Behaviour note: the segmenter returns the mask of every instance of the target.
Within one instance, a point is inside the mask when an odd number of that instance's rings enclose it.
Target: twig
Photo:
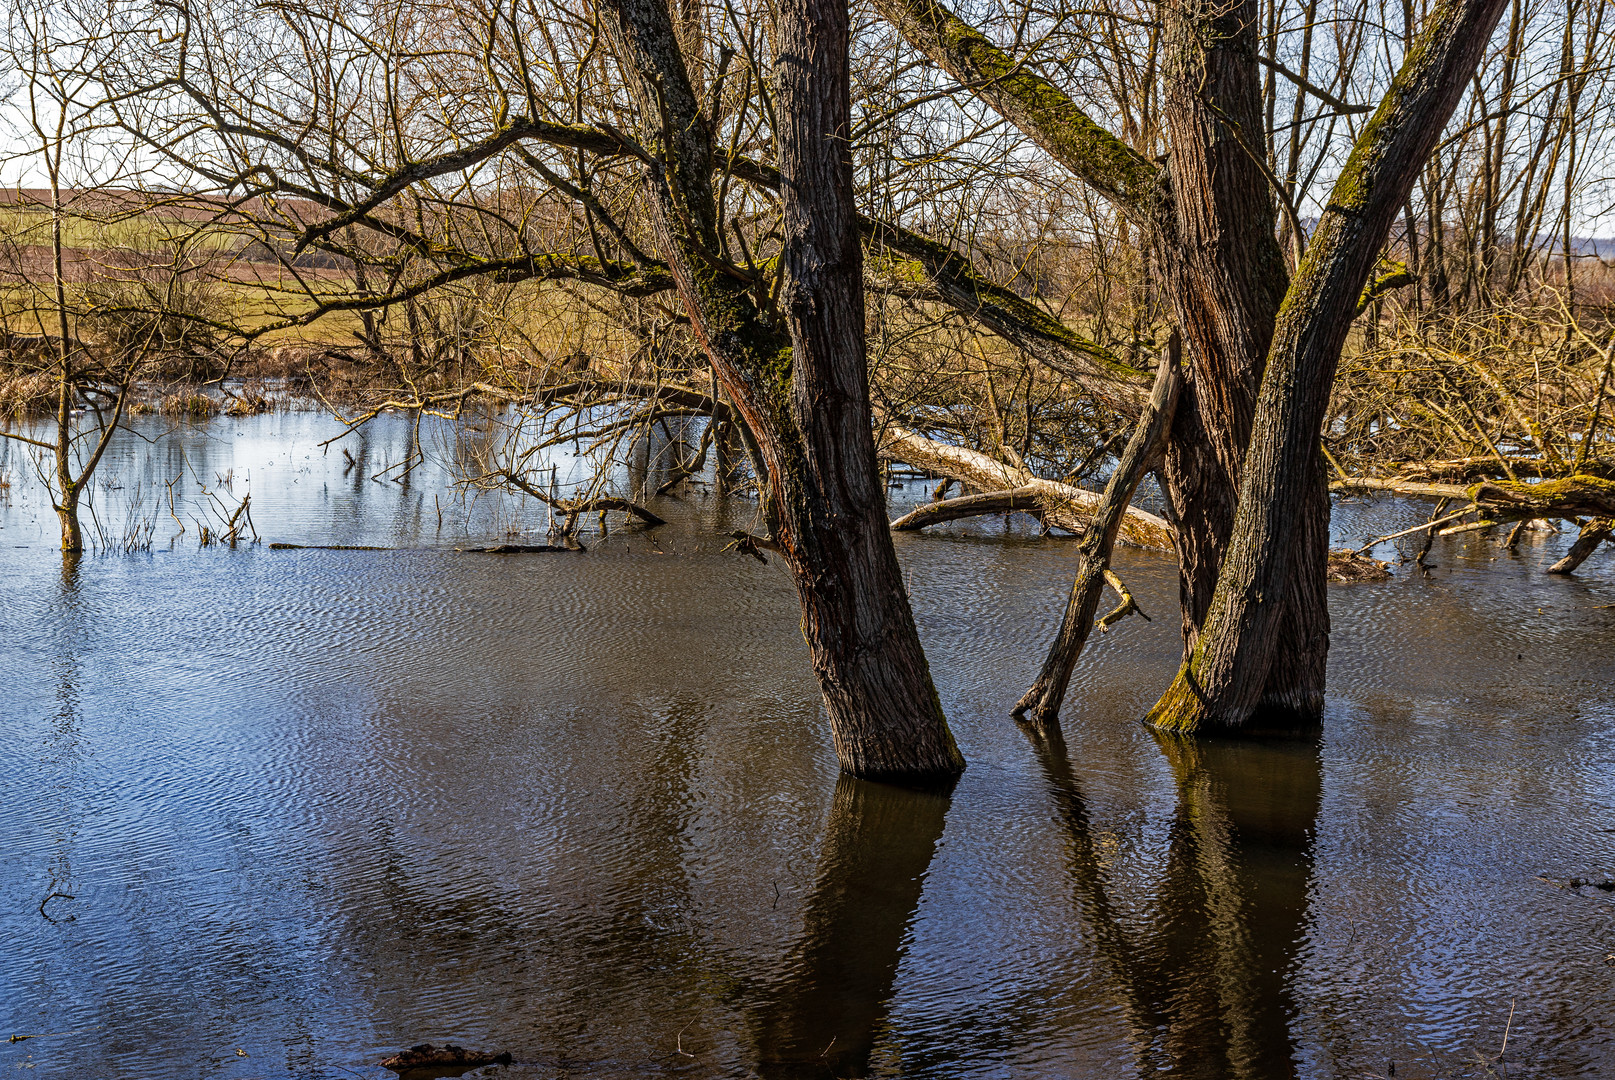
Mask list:
[[[681,1055],[693,1059],[695,1055],[682,1050],[682,1034],[695,1022],[692,1020],[681,1029],[676,1038],[676,1051]]]
[[[1109,627],[1132,613],[1136,613],[1147,622],[1153,620],[1141,609],[1123,581],[1113,571],[1106,567],[1104,575],[1106,581],[1123,601],[1118,607],[1098,620],[1098,625],[1101,632],[1107,632]]]
[[[53,898],[61,898],[71,900],[77,899],[74,895],[57,892],[52,892],[42,899],[38,907],[39,913],[48,921],[54,924],[59,921],[46,914],[45,905]],[[13,1037],[11,1041],[17,1041],[18,1037]]]
[[[1472,502],[1461,511],[1402,531],[1380,537],[1354,551],[1353,555],[1362,555],[1382,543],[1395,539],[1464,517],[1478,508]]]

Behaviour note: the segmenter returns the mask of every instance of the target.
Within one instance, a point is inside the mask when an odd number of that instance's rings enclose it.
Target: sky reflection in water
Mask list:
[[[429,460],[402,483],[372,475],[406,457],[408,426],[386,421],[352,443],[357,466],[316,446],[335,426],[315,414],[281,414],[193,427],[160,442],[122,441],[95,498],[103,528],[118,536],[130,497],[160,511],[154,554],[90,556],[66,571],[54,549],[54,522],[25,458],[10,450],[0,524],[0,1033],[0,1068],[35,1077],[383,1077],[382,1054],[427,1039],[511,1051],[513,1076],[1324,1077],[1474,1075],[1508,1035],[1509,1076],[1615,1075],[1612,895],[1542,880],[1615,874],[1615,609],[1615,557],[1600,553],[1570,582],[1539,572],[1569,537],[1530,539],[1513,558],[1492,542],[1438,543],[1433,577],[1331,589],[1334,630],[1328,723],[1318,744],[1162,743],[1135,722],[1170,676],[1177,654],[1174,575],[1160,557],[1123,552],[1118,566],[1151,616],[1097,636],[1072,683],[1063,740],[1032,742],[1004,714],[1035,671],[1069,583],[1071,546],[995,520],[897,540],[938,685],[971,769],[949,799],[838,779],[785,574],[720,549],[754,508],[696,495],[668,504],[671,526],[586,539],[587,553],[502,557],[453,551],[544,527],[547,513],[494,496],[458,499],[440,463],[456,451],[453,433],[427,432]],[[200,484],[237,498],[248,490],[264,541],[393,546],[397,551],[197,550]],[[1413,524],[1428,508],[1376,500],[1337,508],[1336,534],[1348,540]],[[180,538],[163,492],[175,476]]]

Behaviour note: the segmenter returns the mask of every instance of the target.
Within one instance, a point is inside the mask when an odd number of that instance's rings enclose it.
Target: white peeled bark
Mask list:
[[[1049,526],[1080,534],[1086,529],[1103,497],[1098,493],[1036,476],[1028,469],[1011,465],[974,450],[935,441],[892,423],[882,431],[879,452],[881,457],[953,479],[982,491],[1025,489],[1035,492],[1043,518]],[[1133,546],[1165,551],[1174,551],[1172,528],[1163,518],[1129,506],[1121,524],[1119,540]]]

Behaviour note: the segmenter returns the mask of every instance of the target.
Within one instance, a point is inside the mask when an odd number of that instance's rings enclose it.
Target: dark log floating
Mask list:
[[[401,1080],[428,1080],[440,1077],[458,1076],[471,1069],[495,1064],[503,1065],[512,1063],[512,1055],[508,1053],[494,1054],[472,1050],[449,1044],[438,1047],[428,1043],[417,1045],[383,1060],[380,1065],[398,1074]]]
[[[460,548],[454,549],[460,552],[505,554],[567,552],[571,551],[582,552],[588,550],[582,545],[568,546],[511,544],[507,543],[493,546]],[[268,545],[270,550],[325,550],[348,551],[393,551],[406,549],[357,545],[307,545],[282,542],[275,542]]]
[[[575,548],[545,544],[536,545],[514,544],[507,543],[493,546],[460,548],[455,550],[470,553],[514,554],[527,553],[549,553],[586,550],[580,545]]]
[[[268,545],[269,550],[330,550],[353,551],[386,551],[395,549],[385,547],[358,545],[307,545],[282,542],[274,542]]]

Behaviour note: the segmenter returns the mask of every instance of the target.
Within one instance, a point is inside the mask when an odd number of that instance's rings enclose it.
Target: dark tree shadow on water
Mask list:
[[[1061,736],[1056,732],[1033,740],[1066,838],[1068,864],[1077,904],[1119,991],[1139,1074],[1210,1080],[1280,1080],[1297,1075],[1298,1061],[1291,1031],[1297,1010],[1290,983],[1304,932],[1314,832],[1321,794],[1321,760],[1313,742],[1191,740],[1173,736],[1156,737],[1178,784],[1177,806],[1169,829],[1164,872],[1152,896],[1126,907],[1144,914],[1125,919],[1114,900],[1087,808]]]
[[[867,1076],[872,1052],[883,1027],[905,938],[916,914],[926,872],[941,837],[950,800],[947,795],[912,791],[841,776],[835,792],[816,880],[805,911],[803,934],[782,980],[768,989],[751,1015],[757,1074],[767,1080],[848,1078]]]

